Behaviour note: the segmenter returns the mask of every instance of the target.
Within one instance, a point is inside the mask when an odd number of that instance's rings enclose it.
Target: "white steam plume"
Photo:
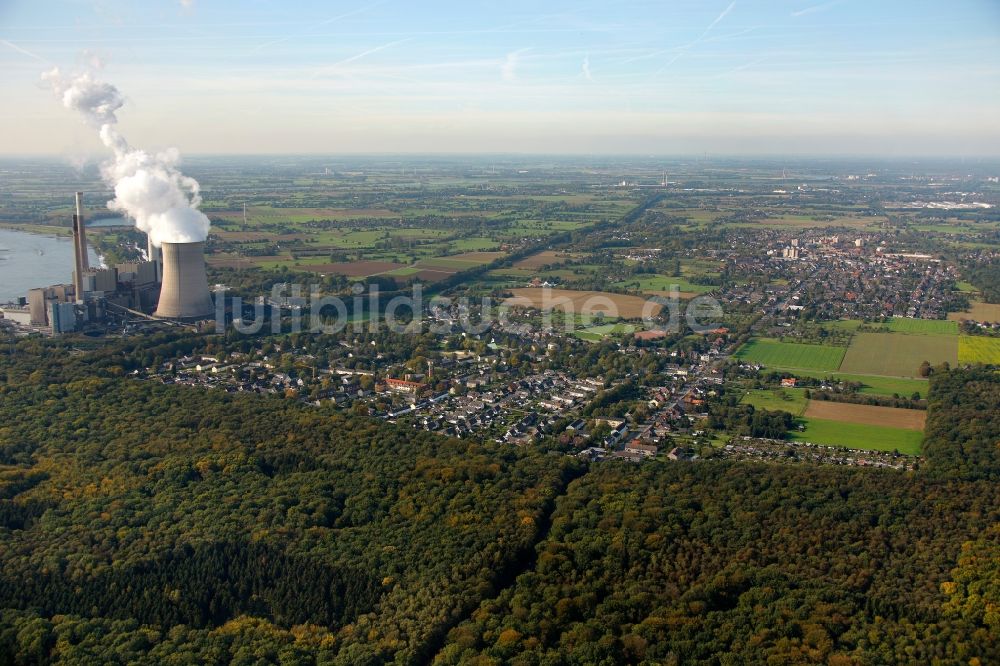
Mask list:
[[[117,112],[124,104],[124,98],[114,85],[95,79],[89,72],[66,78],[56,68],[42,75],[66,107],[79,113],[94,127],[99,129],[100,140],[113,152],[113,159],[101,165],[103,178],[114,188],[115,198],[107,204],[109,209],[123,213],[135,220],[136,226],[148,235],[156,247],[165,242],[176,243],[204,241],[207,237],[211,221],[197,208],[202,203],[198,181],[182,174],[177,167],[180,156],[175,148],[154,154],[133,148],[117,130]]]

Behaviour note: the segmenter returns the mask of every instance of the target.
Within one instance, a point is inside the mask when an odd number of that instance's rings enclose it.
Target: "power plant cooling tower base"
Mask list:
[[[208,289],[203,252],[204,242],[191,243],[163,243],[161,248],[162,254],[162,283],[158,305],[153,317],[192,321],[213,318],[215,307]]]

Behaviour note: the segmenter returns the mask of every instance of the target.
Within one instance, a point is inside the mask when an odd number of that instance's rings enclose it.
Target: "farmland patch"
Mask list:
[[[919,377],[919,368],[923,361],[928,361],[932,366],[947,362],[954,366],[958,361],[958,336],[926,335],[916,335],[897,333],[859,333],[853,337],[839,370],[848,373],[880,375],[903,377]]]

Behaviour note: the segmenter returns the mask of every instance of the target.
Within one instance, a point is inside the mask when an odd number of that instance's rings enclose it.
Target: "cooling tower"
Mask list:
[[[208,289],[203,250],[203,242],[192,243],[163,243],[161,247],[162,261],[162,282],[159,300],[154,316],[160,318],[196,320],[214,317],[214,304]]]

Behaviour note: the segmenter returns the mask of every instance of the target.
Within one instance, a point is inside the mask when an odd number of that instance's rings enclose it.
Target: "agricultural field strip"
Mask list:
[[[536,288],[511,289],[513,296],[505,301],[506,305],[514,307],[528,307],[536,309],[548,308],[582,313],[586,305],[594,314],[598,313],[625,318],[637,318],[646,314],[655,315],[663,307],[655,303],[651,304],[641,297],[607,292]]]
[[[963,336],[959,337],[959,348],[958,355],[960,363],[973,363],[1000,364],[1000,338],[992,338],[976,336]]]
[[[926,411],[920,410],[816,400],[810,400],[804,413],[807,418],[814,418],[866,425],[897,428],[910,430],[923,431],[926,418]]]
[[[879,332],[877,333],[859,333],[854,335],[839,368],[843,372],[853,374],[863,374],[902,377],[918,377],[920,364],[925,361],[933,366],[946,362],[953,365],[958,363],[958,336],[944,335]]]

